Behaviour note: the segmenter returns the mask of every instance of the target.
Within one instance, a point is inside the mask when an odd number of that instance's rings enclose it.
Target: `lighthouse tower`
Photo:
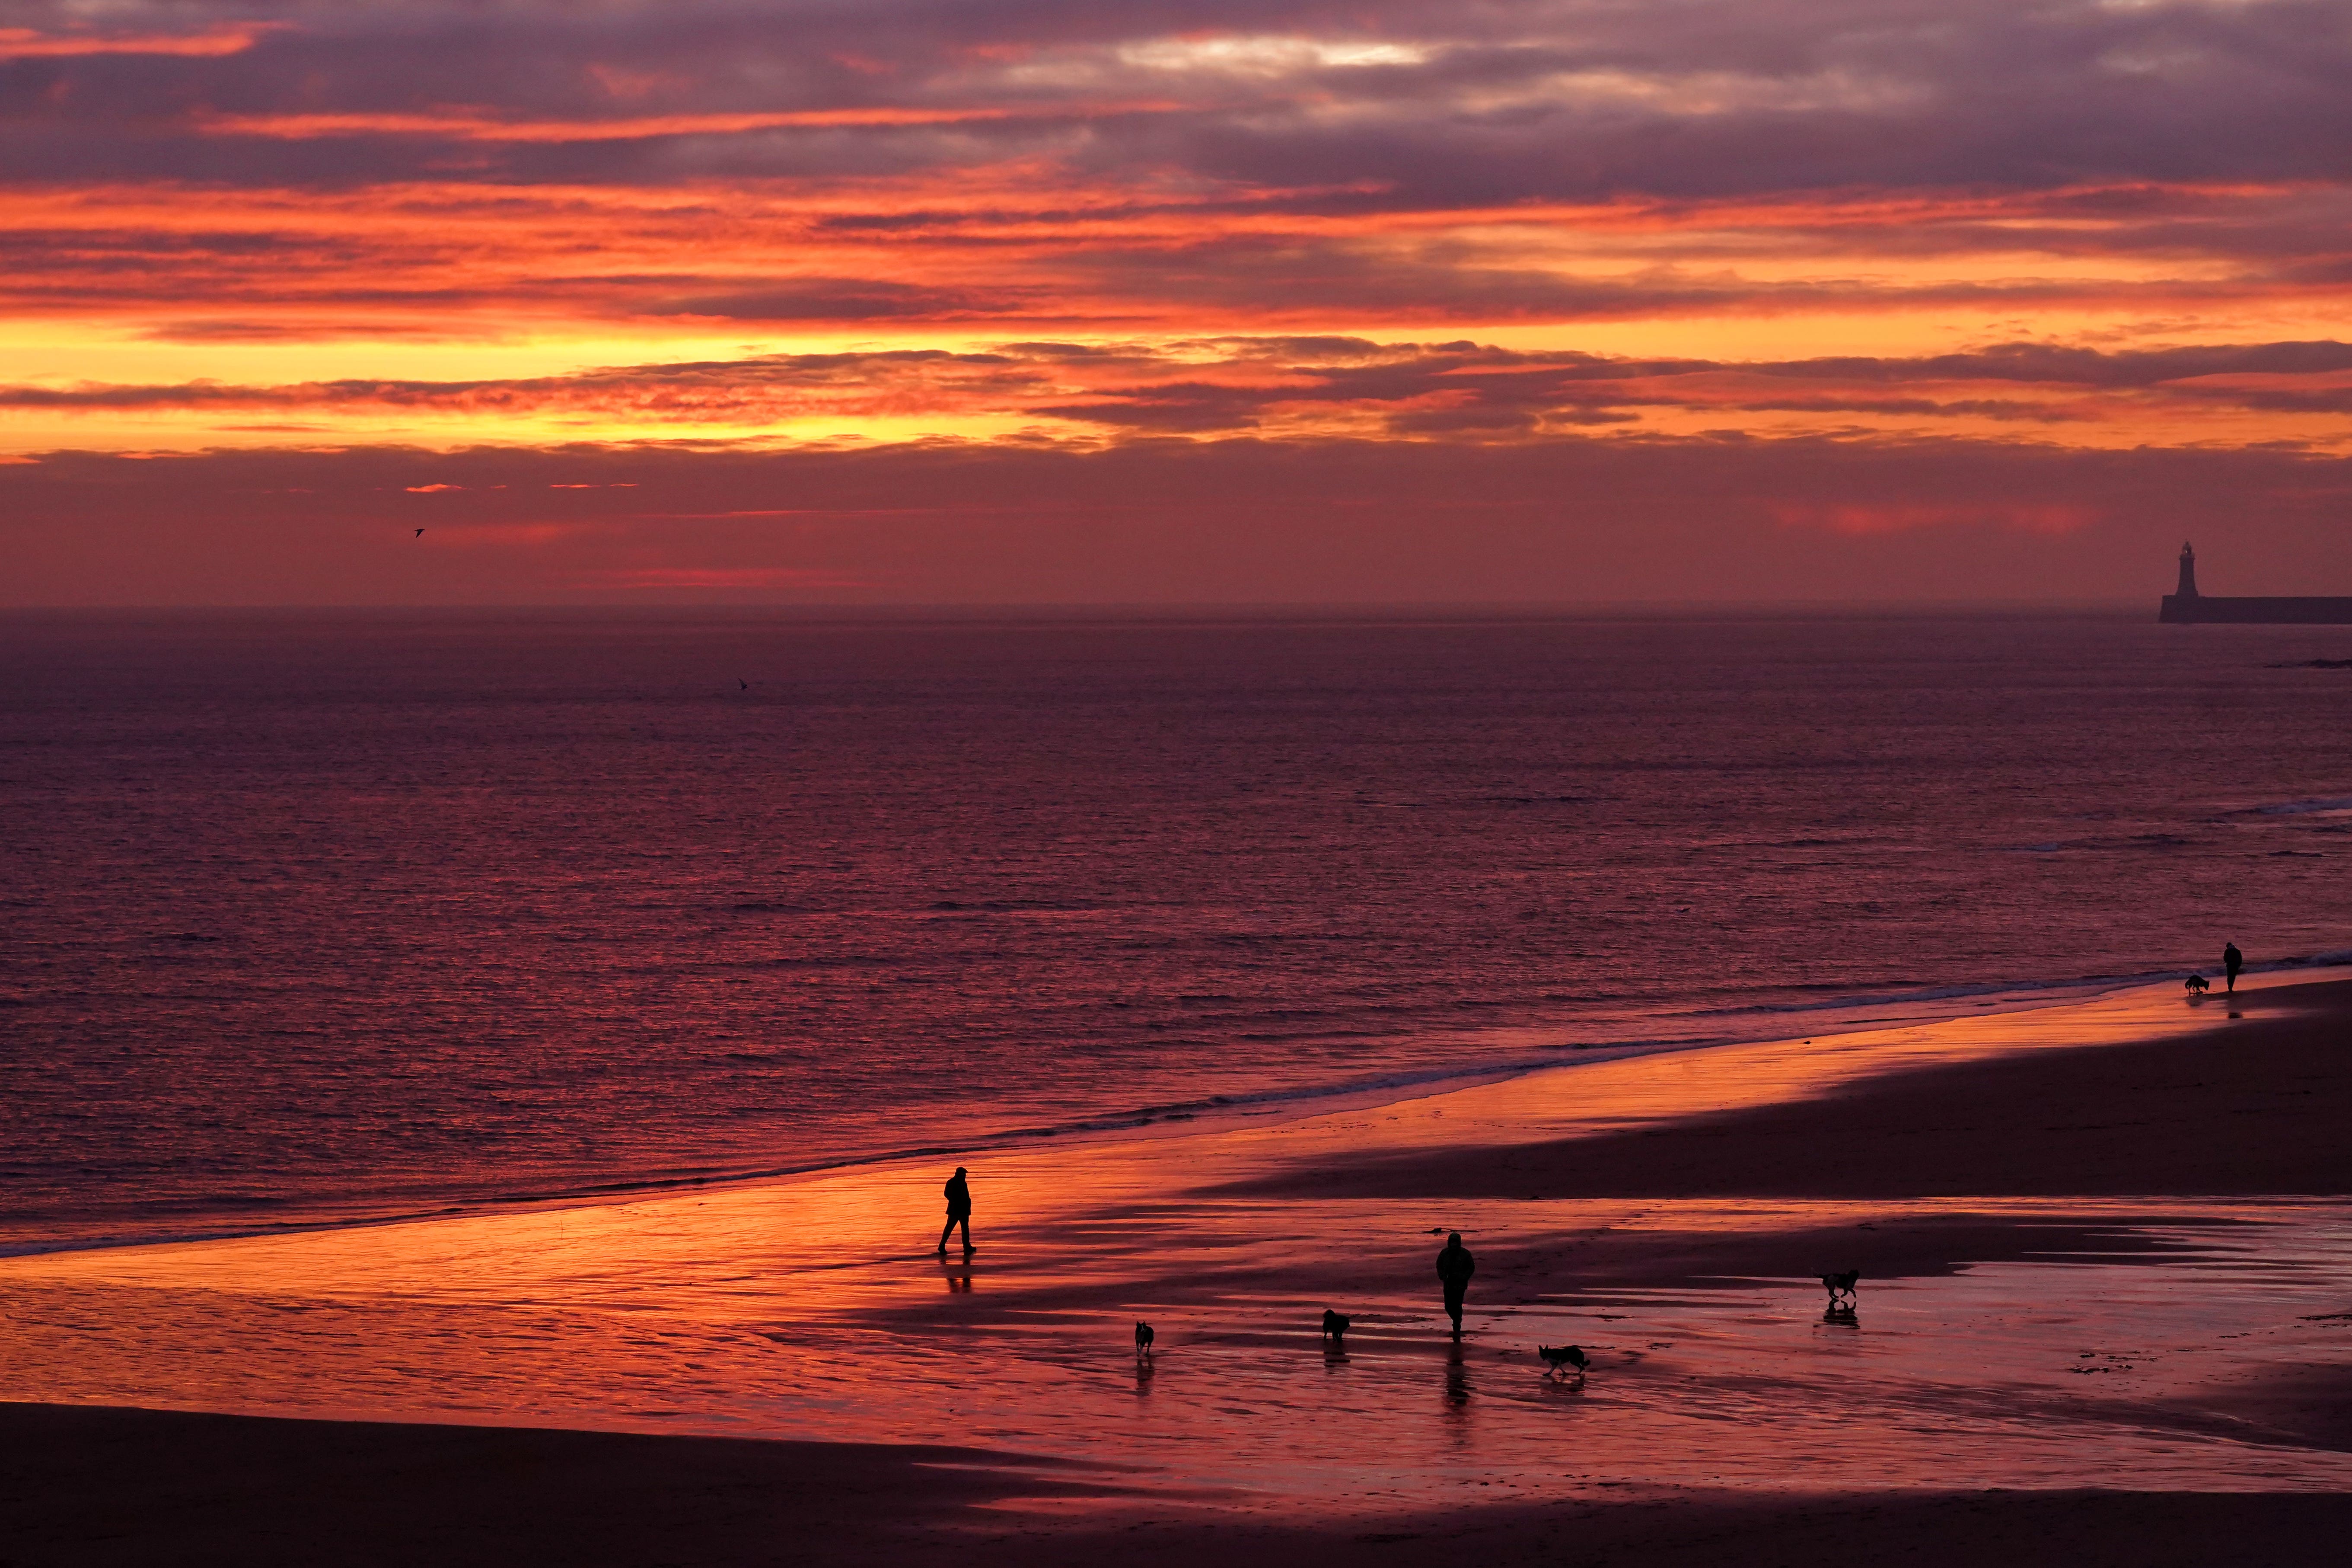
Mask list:
[[[2178,592],[2161,597],[2158,622],[2176,625],[2205,623],[2352,626],[2352,596],[2201,596],[2196,585],[2193,550],[2185,542],[2180,552]]]

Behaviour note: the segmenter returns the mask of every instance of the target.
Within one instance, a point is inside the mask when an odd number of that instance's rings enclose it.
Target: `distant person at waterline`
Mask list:
[[[1454,1337],[1458,1340],[1463,1332],[1464,1299],[1475,1268],[1475,1258],[1463,1245],[1459,1233],[1450,1233],[1446,1246],[1436,1258],[1436,1270],[1443,1286],[1445,1310],[1452,1321]]]
[[[969,1223],[971,1208],[971,1201],[965,1167],[957,1167],[954,1173],[944,1185],[944,1192],[947,1202],[947,1220],[939,1243],[938,1253],[943,1258],[946,1254],[950,1236],[961,1225],[963,1233],[962,1250],[968,1256],[975,1250],[971,1239]]]
[[[2226,979],[2226,992],[2234,994],[2235,983],[2243,965],[2243,957],[2240,950],[2232,942],[2225,944],[2223,959]]]

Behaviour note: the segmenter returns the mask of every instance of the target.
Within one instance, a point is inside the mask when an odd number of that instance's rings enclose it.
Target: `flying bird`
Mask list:
[[[414,530],[414,537],[421,538],[422,534],[426,531],[423,528],[419,527]]]
[[[748,690],[751,683],[739,677],[739,688],[744,690]]]

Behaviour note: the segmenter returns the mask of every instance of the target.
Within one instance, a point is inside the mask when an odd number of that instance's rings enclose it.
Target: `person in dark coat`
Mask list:
[[[2243,965],[2243,956],[2233,942],[2225,945],[2223,962],[2226,976],[2226,991],[2233,994],[2236,980]]]
[[[1436,1258],[1436,1270],[1443,1287],[1445,1310],[1452,1321],[1454,1337],[1458,1340],[1463,1332],[1462,1321],[1465,1296],[1475,1268],[1475,1258],[1463,1245],[1459,1233],[1450,1233],[1446,1246]]]
[[[971,1239],[969,1225],[971,1203],[965,1167],[957,1167],[953,1175],[945,1184],[944,1192],[947,1202],[947,1220],[939,1243],[938,1252],[942,1258],[946,1255],[949,1237],[961,1225],[963,1231],[962,1250],[968,1256],[975,1250]]]

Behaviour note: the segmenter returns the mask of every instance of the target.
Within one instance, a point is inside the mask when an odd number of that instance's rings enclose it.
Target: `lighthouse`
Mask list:
[[[2336,597],[2306,596],[2273,597],[2200,596],[2195,580],[2195,561],[2192,548],[2185,542],[2179,555],[2178,592],[2161,598],[2158,619],[2165,624],[2226,623],[2275,625],[2352,625],[2352,596]]]

